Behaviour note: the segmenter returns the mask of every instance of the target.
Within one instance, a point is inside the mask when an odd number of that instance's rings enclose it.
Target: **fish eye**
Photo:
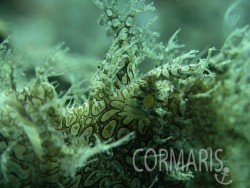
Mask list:
[[[150,95],[146,95],[143,100],[143,105],[147,108],[152,108],[153,107],[155,103],[155,99],[153,95],[149,94]]]

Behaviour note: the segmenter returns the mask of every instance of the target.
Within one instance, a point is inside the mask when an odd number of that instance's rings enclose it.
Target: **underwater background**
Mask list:
[[[0,187],[183,187],[227,187],[238,188],[249,187],[250,165],[250,46],[249,14],[250,2],[246,0],[239,1],[231,0],[156,0],[152,1],[146,0],[97,0],[93,1],[87,0],[8,0],[0,0],[0,97],[0,152],[1,156],[0,171]],[[173,151],[177,154],[184,152],[180,169],[160,169],[159,157],[168,164],[172,164],[171,158],[166,158],[167,153],[159,153],[161,148],[168,152]],[[136,158],[134,153],[141,148],[145,149]],[[145,171],[139,173],[135,168],[135,163]],[[144,152],[151,148],[151,156]],[[150,166],[149,170],[145,169],[145,162]],[[209,155],[203,156],[204,152]]]

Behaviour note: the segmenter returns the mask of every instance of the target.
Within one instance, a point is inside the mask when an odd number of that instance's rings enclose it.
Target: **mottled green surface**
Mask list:
[[[85,186],[98,187],[218,187],[223,186],[214,180],[215,167],[209,172],[196,172],[191,168],[187,170],[178,169],[177,171],[166,168],[160,172],[157,168],[150,172],[136,172],[132,163],[133,154],[137,148],[151,148],[157,150],[161,148],[178,151],[183,150],[186,157],[190,149],[197,151],[201,148],[223,149],[222,160],[230,169],[230,179],[234,180],[230,187],[240,187],[249,186],[247,178],[250,174],[248,166],[250,120],[249,116],[250,104],[250,79],[249,75],[250,67],[249,53],[250,49],[250,32],[248,26],[230,33],[221,50],[209,49],[205,54],[200,54],[195,50],[186,52],[180,48],[184,46],[176,43],[179,31],[175,32],[166,45],[156,42],[159,33],[150,31],[149,26],[139,26],[137,17],[142,12],[151,11],[155,8],[151,4],[145,5],[144,0],[134,1],[118,4],[116,0],[110,1],[101,1],[95,0],[96,5],[103,11],[99,21],[106,29],[107,33],[112,39],[112,43],[102,62],[98,64],[98,69],[91,79],[89,88],[81,80],[86,78],[87,71],[83,70],[71,80],[73,86],[65,93],[61,93],[56,84],[51,81],[51,77],[61,73],[60,64],[71,60],[62,54],[62,50],[56,49],[36,70],[35,78],[29,80],[21,73],[26,71],[25,63],[20,56],[19,52],[14,52],[7,48],[5,43],[0,46],[1,81],[0,136],[1,168],[0,185],[7,187],[81,187]],[[142,66],[146,62],[150,62],[155,67],[146,73],[140,75],[138,66]],[[143,166],[143,156],[137,156],[135,161]]]

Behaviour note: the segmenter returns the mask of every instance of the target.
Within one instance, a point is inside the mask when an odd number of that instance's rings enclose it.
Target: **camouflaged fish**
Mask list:
[[[138,27],[134,18],[138,13],[155,9],[152,5],[145,5],[144,0],[129,1],[126,6],[126,11],[122,12],[118,10],[116,0],[96,1],[97,5],[103,12],[99,22],[105,26],[109,35],[113,37],[113,42],[105,58],[99,65],[96,73],[91,80],[88,97],[84,104],[66,107],[64,98],[58,96],[53,85],[48,82],[44,69],[37,69],[36,79],[20,90],[16,89],[14,81],[10,76],[10,89],[5,91],[5,101],[1,104],[0,137],[1,166],[1,185],[9,187],[110,187],[118,188],[127,187],[152,187],[181,186],[193,176],[191,172],[179,169],[179,171],[167,169],[137,172],[133,164],[134,161],[142,169],[145,158],[140,155],[133,158],[134,151],[140,148],[146,149],[173,148],[177,151],[182,147],[191,148],[193,143],[187,135],[187,126],[190,126],[190,115],[186,109],[190,99],[201,92],[205,93],[211,89],[206,85],[208,81],[213,82],[213,73],[208,69],[209,57],[205,59],[193,60],[197,51],[191,51],[174,57],[172,52],[180,47],[175,42],[177,32],[169,41],[167,46],[156,43],[157,33],[149,31],[147,27]],[[148,72],[140,75],[138,69],[138,65],[148,58],[157,66]],[[13,70],[9,69],[8,74],[14,76]],[[196,83],[204,84],[200,90]],[[153,164],[152,159],[148,158],[148,163]]]

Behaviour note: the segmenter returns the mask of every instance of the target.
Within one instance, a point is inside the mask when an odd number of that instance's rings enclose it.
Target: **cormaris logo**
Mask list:
[[[148,171],[149,172],[157,170],[161,172],[166,172],[171,176],[179,180],[188,180],[193,177],[192,173],[190,170],[190,166],[192,169],[192,171],[200,172],[203,171],[211,172],[213,171],[218,172],[222,172],[223,177],[219,180],[218,176],[215,172],[215,178],[218,183],[225,185],[232,183],[232,179],[225,183],[225,177],[228,176],[229,171],[229,167],[223,167],[223,163],[219,156],[223,151],[222,149],[213,150],[211,149],[203,149],[195,150],[191,149],[187,152],[188,151],[179,150],[178,152],[171,149],[168,150],[163,148],[156,151],[152,148],[145,149],[141,148],[134,151],[133,156],[133,165],[134,169],[138,172]]]

